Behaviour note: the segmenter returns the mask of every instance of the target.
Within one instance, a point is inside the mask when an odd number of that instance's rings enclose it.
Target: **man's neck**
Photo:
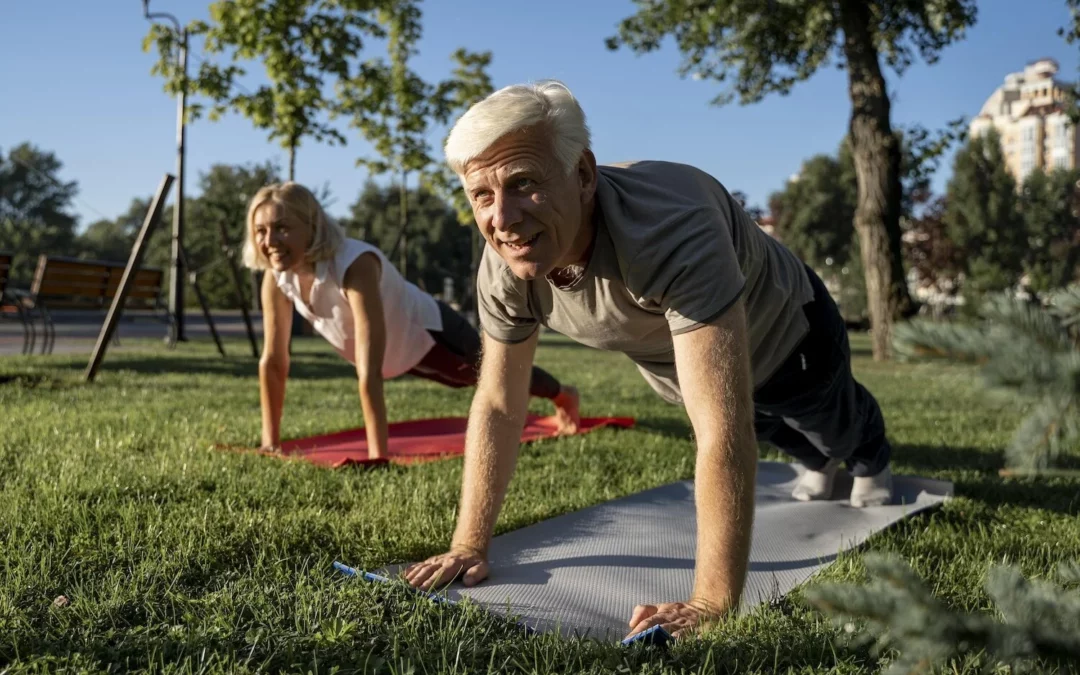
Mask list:
[[[596,220],[600,215],[594,199],[587,206],[570,252],[566,257],[564,263],[554,268],[547,276],[558,286],[572,285],[581,275],[588,264],[593,251],[596,229]]]

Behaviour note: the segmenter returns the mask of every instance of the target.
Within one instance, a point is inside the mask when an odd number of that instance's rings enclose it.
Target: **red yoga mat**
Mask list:
[[[467,418],[453,417],[389,423],[388,459],[369,460],[365,431],[361,428],[282,442],[282,453],[265,453],[284,458],[306,460],[318,465],[334,468],[350,465],[373,466],[390,462],[405,465],[463,455]],[[557,436],[557,426],[554,418],[529,415],[521,437],[521,443]],[[631,428],[635,421],[632,417],[581,418],[577,435],[602,427]]]

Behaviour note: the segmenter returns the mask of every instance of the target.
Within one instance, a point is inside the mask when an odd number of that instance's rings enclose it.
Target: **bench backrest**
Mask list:
[[[10,278],[13,258],[13,254],[6,252],[0,252],[0,295],[5,291]]]
[[[90,261],[73,258],[50,256],[43,254],[39,259],[30,294],[51,308],[71,308],[106,309],[118,290],[126,265],[122,263],[103,261]],[[129,290],[125,309],[158,308],[165,271],[155,268],[143,268],[136,271],[133,284]]]

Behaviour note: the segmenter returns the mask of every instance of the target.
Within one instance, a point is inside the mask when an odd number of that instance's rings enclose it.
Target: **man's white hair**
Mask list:
[[[582,108],[567,86],[557,80],[543,80],[533,84],[511,85],[497,91],[472,106],[454,125],[446,141],[444,150],[447,163],[454,172],[461,176],[467,163],[484,152],[495,142],[509,133],[540,125],[546,126],[552,137],[556,159],[568,175],[577,165],[583,151],[590,147],[590,134]]]

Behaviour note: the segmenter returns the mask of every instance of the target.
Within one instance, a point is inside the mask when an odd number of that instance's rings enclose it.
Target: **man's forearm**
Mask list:
[[[465,549],[485,556],[505,494],[516,464],[517,452],[527,410],[527,400],[522,406],[501,407],[485,396],[477,394],[470,411],[467,434],[461,507],[451,549]]]
[[[692,599],[708,606],[710,610],[722,613],[737,606],[744,586],[752,534],[757,458],[757,448],[751,424],[744,425],[723,439],[698,444],[695,477],[695,494],[697,517],[697,553],[695,583]]]

